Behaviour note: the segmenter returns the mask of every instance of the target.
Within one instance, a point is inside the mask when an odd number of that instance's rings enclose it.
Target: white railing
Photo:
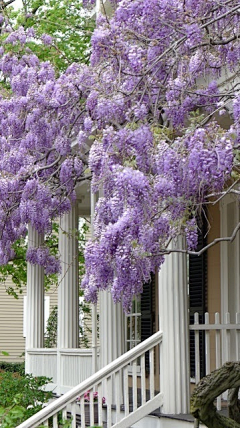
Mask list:
[[[92,349],[79,348],[75,349],[74,348],[66,349],[46,348],[38,348],[36,349],[27,349],[26,354],[26,360],[25,364],[26,372],[30,373],[34,376],[39,376],[44,375],[52,379],[52,383],[49,385],[49,389],[53,390],[59,395],[63,394],[89,377],[92,373],[91,369],[92,365]]]
[[[46,377],[52,378],[53,383],[57,383],[57,348],[34,348],[29,350],[27,348],[25,355],[26,355],[25,360],[25,368],[27,373],[31,373],[35,376],[40,376],[44,373]]]
[[[189,326],[190,331],[194,331],[195,347],[195,382],[198,383],[200,379],[200,331],[204,332],[205,338],[204,337],[205,357],[205,367],[204,367],[206,375],[210,373],[213,370],[221,367],[226,361],[238,361],[240,358],[240,313],[236,313],[234,324],[230,322],[230,314],[226,313],[221,324],[219,313],[215,313],[215,322],[210,325],[209,318],[209,313],[205,313],[205,319],[204,324],[199,324],[199,313],[194,313],[194,324]],[[217,402],[217,407],[219,411],[221,408],[221,397],[218,397]]]
[[[107,423],[107,427],[122,428],[127,428],[163,404],[163,394],[159,391],[158,376],[155,376],[154,369],[156,365],[157,355],[160,351],[160,346],[162,339],[162,332],[157,332],[149,338],[108,365],[94,374],[77,386],[73,388],[65,394],[51,403],[39,412],[18,426],[17,428],[31,428],[43,426],[56,428],[60,426],[59,419],[64,420],[70,419],[72,428],[97,425],[94,420],[94,392],[98,392],[97,424],[103,426],[103,421]],[[149,363],[149,373],[146,373],[145,365],[146,359],[146,353],[148,353]],[[90,405],[86,405],[84,394],[89,390]],[[90,410],[89,420],[86,412],[86,408]],[[106,404],[100,404],[106,400]]]

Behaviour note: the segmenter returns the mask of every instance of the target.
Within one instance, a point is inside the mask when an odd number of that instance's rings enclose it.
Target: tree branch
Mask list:
[[[162,250],[156,254],[153,255],[167,255],[173,253],[184,253],[184,254],[200,256],[201,255],[210,248],[220,242],[233,242],[240,228],[240,223],[238,223],[233,232],[231,236],[227,237],[217,238],[197,252],[183,249],[168,249]]]
[[[14,0],[9,0],[5,2],[3,1],[0,2],[0,9],[3,10],[8,6],[16,1]]]
[[[239,387],[236,388],[230,389],[229,388],[228,397],[228,403],[229,417],[234,420],[238,423],[240,424],[240,401],[238,398]]]
[[[219,196],[218,199],[212,202],[211,201],[212,205],[216,205],[224,196],[231,193],[239,195],[240,193],[240,191],[233,189],[235,185],[239,182],[239,178],[232,183],[232,185],[224,192],[223,192],[216,194],[210,194],[206,197],[209,198]]]
[[[221,368],[214,371],[202,379],[198,384],[194,390],[191,399],[191,406],[190,410],[194,417],[204,423],[208,428],[240,428],[240,424],[235,420],[224,416],[218,413],[216,408],[213,403],[215,399],[229,388],[239,388],[240,384],[240,362],[226,362]]]

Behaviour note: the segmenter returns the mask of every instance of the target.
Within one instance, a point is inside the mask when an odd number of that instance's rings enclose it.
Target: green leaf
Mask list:
[[[4,415],[6,410],[5,411],[4,407],[0,406],[0,418]]]

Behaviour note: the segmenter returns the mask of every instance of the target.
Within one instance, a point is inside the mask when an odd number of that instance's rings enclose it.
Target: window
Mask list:
[[[131,349],[141,342],[141,296],[136,296],[133,300],[131,313],[127,314],[126,317],[126,324],[125,322],[126,329],[125,333],[126,341],[126,345],[127,351]]]
[[[145,340],[152,335],[155,330],[155,311],[154,313],[155,305],[155,275],[152,275],[150,282],[143,285],[143,290],[142,294],[134,298],[132,306],[132,311],[126,317],[125,328],[126,346],[126,350],[130,350],[139,343]],[[147,352],[145,357],[145,361],[146,371],[150,370],[149,369],[149,352]]]

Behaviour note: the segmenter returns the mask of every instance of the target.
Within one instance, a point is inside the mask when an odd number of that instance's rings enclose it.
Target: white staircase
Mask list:
[[[98,421],[96,425],[116,428],[128,428],[156,409],[162,406],[163,402],[163,394],[156,385],[156,376],[154,376],[154,369],[156,366],[156,355],[160,355],[162,339],[162,332],[157,332],[149,338],[121,356],[111,363],[91,376],[80,384],[73,388],[65,394],[51,403],[39,412],[18,426],[17,428],[31,428],[43,426],[56,428],[60,427],[59,418],[64,421],[70,416],[71,424],[71,428],[84,428],[87,426],[86,407],[90,409],[90,426],[95,426],[94,419],[94,392],[98,392],[98,400],[97,411]],[[84,399],[84,394],[89,390],[90,401],[90,405],[86,406]],[[146,359],[146,353],[149,360],[149,373],[146,373],[145,365]],[[103,395],[107,403],[102,406]]]

